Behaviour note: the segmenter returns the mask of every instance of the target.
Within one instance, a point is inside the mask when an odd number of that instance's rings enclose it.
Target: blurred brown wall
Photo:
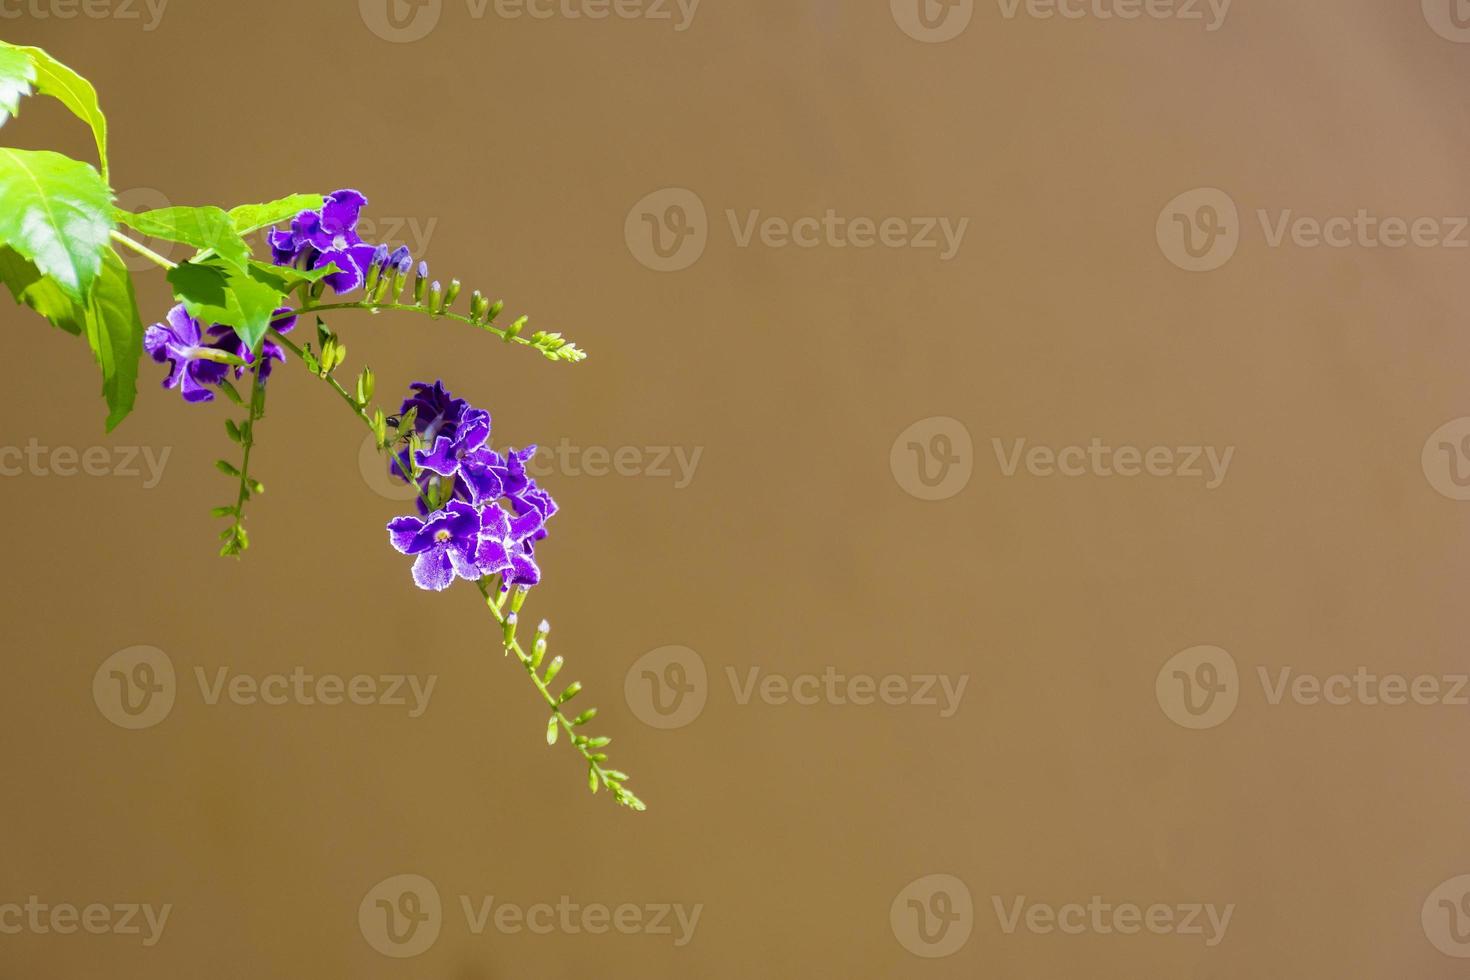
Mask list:
[[[369,195],[374,229],[591,351],[585,365],[555,365],[465,328],[398,315],[337,317],[353,369],[370,362],[384,392],[436,377],[495,414],[496,444],[549,446],[546,482],[562,502],[526,618],[542,617],[650,812],[634,816],[590,795],[571,751],[542,744],[543,708],[496,643],[472,588],[421,594],[382,529],[402,509],[360,465],[361,431],[325,389],[294,367],[272,381],[245,561],[213,557],[226,406],[184,406],[145,363],[137,412],[110,438],[85,345],[1,302],[0,435],[5,559],[4,805],[0,819],[0,977],[897,977],[1459,977],[1470,949],[1466,812],[1463,596],[1470,551],[1466,305],[1470,47],[1449,0],[1078,4],[1077,20],[1003,2],[768,0],[638,3],[499,3],[268,2],[0,0],[0,37],[43,46],[96,81],[111,119],[114,181],[125,205],[237,203],[352,185]],[[221,667],[226,677],[408,675],[436,684],[426,706],[209,703]],[[4,913],[34,896],[40,905],[169,905],[162,934],[57,934]],[[140,648],[175,681],[171,710],[138,731],[113,723],[103,662],[133,668]],[[57,107],[28,103],[0,140],[88,154],[86,132]],[[442,910],[396,946],[376,899],[433,902],[421,879]],[[160,276],[142,273],[145,318],[168,308]],[[57,450],[109,447],[88,477]]]

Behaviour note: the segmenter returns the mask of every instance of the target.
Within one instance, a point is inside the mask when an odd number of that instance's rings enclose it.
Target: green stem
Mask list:
[[[563,703],[538,673],[534,660],[520,645],[515,636],[514,623],[508,623],[509,614],[505,608],[503,597],[492,596],[490,579],[482,579],[475,583],[486,601],[486,605],[502,630],[502,642],[506,651],[514,654],[551,710],[558,726],[588,765],[593,787],[604,786],[619,803],[635,810],[646,810],[645,804],[623,785],[627,777],[616,770],[606,768],[601,764],[606,758],[590,740],[576,731],[577,726],[561,709]],[[313,372],[320,379],[326,382],[371,430],[374,426],[373,419],[366,410],[331,374],[323,375]],[[277,331],[270,330],[269,337],[288,350],[310,371],[303,349]],[[300,313],[339,308],[356,308],[358,304],[339,304],[330,306],[304,308]]]
[[[258,368],[251,374],[251,394],[246,422],[241,428],[242,460],[239,470],[239,487],[233,511],[234,519],[230,528],[225,532],[226,542],[220,553],[224,556],[238,556],[248,545],[248,536],[243,525],[245,505],[251,495],[250,465],[254,443],[254,426],[264,415],[265,387]]]
[[[635,795],[622,787],[620,779],[610,775],[613,771],[603,767],[602,762],[606,757],[579,735],[573,722],[562,710],[562,701],[554,694],[538,673],[532,657],[524,651],[515,635],[515,624],[507,625],[507,615],[493,597],[487,579],[482,579],[476,583],[498,625],[502,627],[504,635],[503,646],[509,653],[514,653],[534,685],[550,708],[559,726],[566,734],[568,740],[588,764],[597,782],[608,788],[619,802],[636,810],[647,808]]]
[[[122,244],[148,259],[166,270],[171,270],[177,267],[177,264],[150,249],[141,243],[113,229],[111,233],[111,238],[118,243]]]

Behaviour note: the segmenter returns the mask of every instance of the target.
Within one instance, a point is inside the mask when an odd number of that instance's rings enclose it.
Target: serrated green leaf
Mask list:
[[[35,67],[35,82],[37,92],[54,98],[61,102],[77,117],[88,124],[93,133],[98,151],[101,174],[105,183],[108,179],[109,165],[107,150],[107,121],[101,110],[95,88],[84,78],[39,47],[24,47],[18,49],[30,57]]]
[[[116,214],[120,221],[146,236],[189,245],[197,249],[213,251],[233,267],[243,272],[247,269],[250,252],[249,246],[234,229],[229,214],[216,206],[199,207],[171,207],[133,214],[117,209]]]
[[[22,49],[6,45],[0,48],[0,125],[4,125],[10,116],[17,114],[20,101],[31,93],[31,87],[36,78],[36,69],[32,58]]]
[[[51,280],[41,274],[35,265],[8,247],[0,247],[0,280],[5,283],[18,304],[24,304],[61,329],[74,335],[80,335],[85,328],[85,311],[69,297]]]
[[[8,245],[52,279],[76,302],[85,303],[99,272],[113,227],[111,190],[92,166],[51,151],[31,151],[0,148],[0,233],[0,245]]]
[[[231,326],[249,347],[256,349],[270,326],[274,311],[282,305],[283,295],[272,283],[263,281],[253,274],[245,274],[212,258],[202,263],[189,262],[180,265],[166,274],[175,294],[191,315],[206,325],[217,323]]]
[[[110,410],[105,427],[109,433],[131,412],[136,398],[136,385],[144,332],[129,271],[121,259],[111,248],[105,248],[101,270],[86,306],[86,336],[103,374],[103,394]]]
[[[241,236],[285,222],[303,211],[321,209],[324,203],[323,195],[296,194],[264,204],[241,205],[231,209],[229,214],[234,230]]]

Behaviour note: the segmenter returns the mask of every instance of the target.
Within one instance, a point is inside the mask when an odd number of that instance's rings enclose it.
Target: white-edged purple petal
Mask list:
[[[454,581],[455,575],[451,562],[444,548],[439,548],[419,555],[412,568],[412,576],[415,583],[419,588],[432,591],[443,591]]]

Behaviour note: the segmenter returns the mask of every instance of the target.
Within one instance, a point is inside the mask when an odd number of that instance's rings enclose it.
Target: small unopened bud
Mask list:
[[[440,282],[435,280],[429,288],[429,296],[427,306],[430,312],[437,314],[442,312],[443,288]]]
[[[548,666],[545,675],[543,679],[543,683],[549,685],[554,679],[560,671],[564,663],[563,657],[557,656],[551,662]]]
[[[447,312],[454,304],[458,298],[462,289],[462,285],[459,279],[453,279],[449,285],[445,293],[443,304],[441,312]]]
[[[376,289],[384,270],[384,266],[388,258],[389,250],[387,244],[379,244],[374,252],[365,276],[364,287],[365,294],[370,298]]]
[[[477,290],[472,295],[470,309],[470,317],[472,321],[478,322],[483,316],[487,307],[487,301],[481,292]]]
[[[525,587],[517,587],[511,597],[510,607],[513,613],[518,612],[523,605],[530,590]]]
[[[415,305],[422,305],[428,285],[428,267],[426,261],[421,261],[418,265],[413,286],[413,300]]]
[[[504,302],[500,300],[496,300],[490,307],[487,314],[485,323],[489,323],[494,321],[504,309]]]

